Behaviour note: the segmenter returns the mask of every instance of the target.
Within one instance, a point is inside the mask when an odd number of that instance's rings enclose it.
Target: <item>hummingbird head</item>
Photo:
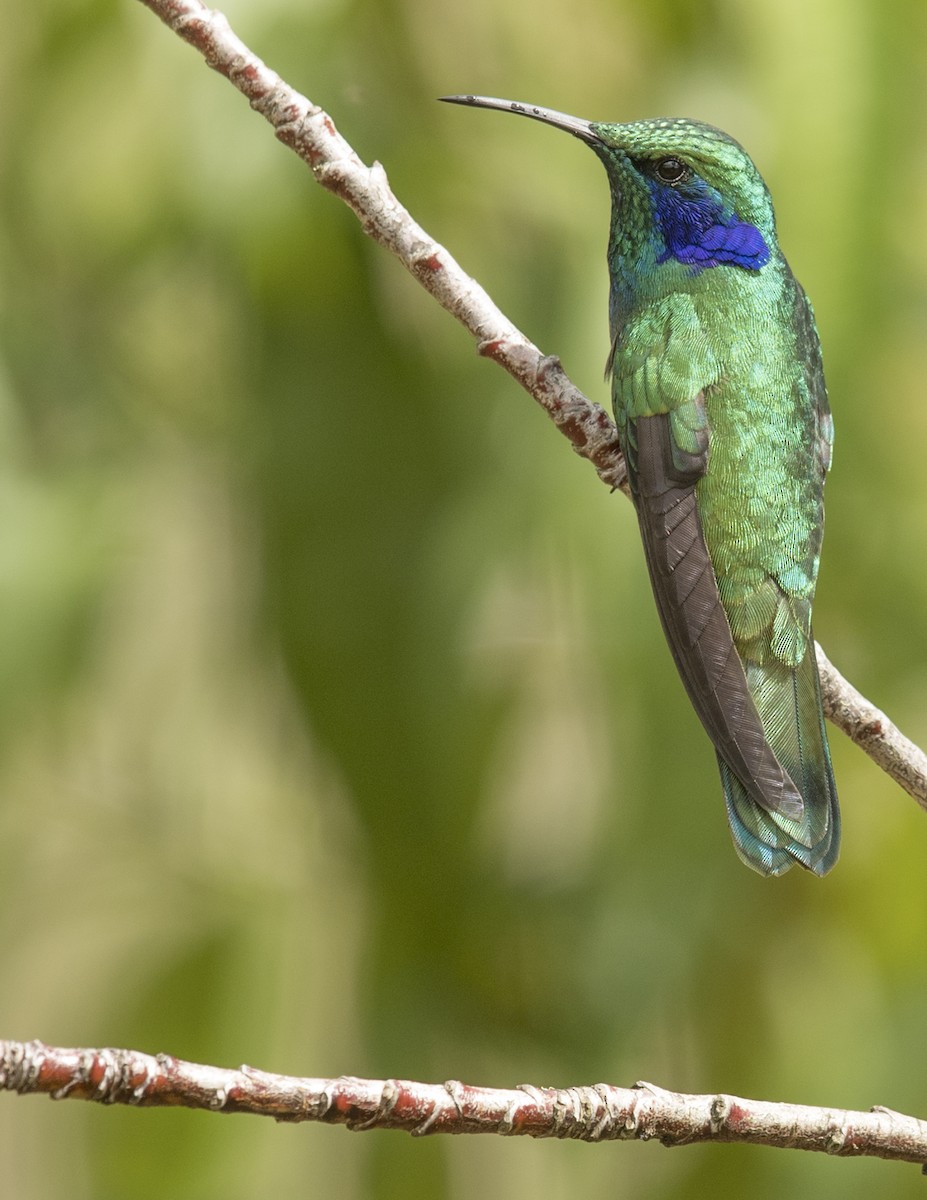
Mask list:
[[[605,165],[622,225],[647,224],[663,244],[656,261],[676,260],[699,270],[725,263],[757,271],[769,260],[771,246],[775,244],[775,221],[769,192],[754,164],[741,145],[720,130],[700,122],[677,118],[649,120],[625,124],[589,123],[590,144]]]
[[[623,293],[664,274],[661,265],[673,273],[675,286],[709,268],[725,265],[753,272],[765,266],[776,244],[775,221],[769,193],[752,160],[736,141],[712,126],[686,119],[654,119],[625,124],[591,122],[546,109],[498,99],[472,96],[443,97],[449,102],[513,112],[561,128],[589,144],[605,166],[613,198],[613,220],[608,260]]]

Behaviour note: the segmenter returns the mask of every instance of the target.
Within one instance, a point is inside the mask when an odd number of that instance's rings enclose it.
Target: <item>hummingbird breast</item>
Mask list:
[[[810,631],[810,615],[822,539],[824,465],[820,457],[819,398],[814,394],[816,354],[808,355],[792,316],[804,295],[785,267],[778,290],[745,286],[761,282],[756,278],[743,279],[735,297],[737,319],[719,320],[717,302],[703,319],[721,369],[715,382],[706,388],[704,398],[710,432],[707,468],[696,489],[703,533],[735,640],[744,659],[763,662],[770,652],[794,667],[801,660]]]

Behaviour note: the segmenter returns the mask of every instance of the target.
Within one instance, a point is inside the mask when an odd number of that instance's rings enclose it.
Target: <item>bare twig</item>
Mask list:
[[[922,808],[927,809],[927,754],[910,740],[874,705],[863,696],[837,671],[820,646],[816,644],[817,658],[822,687],[823,704],[826,717],[846,734],[881,768],[918,802]]]
[[[176,1106],[228,1113],[245,1112],[291,1122],[312,1121],[346,1125],[350,1130],[399,1129],[416,1136],[441,1133],[483,1133],[591,1141],[658,1139],[666,1147],[704,1142],[737,1142],[822,1152],[838,1156],[865,1156],[918,1163],[927,1163],[927,1122],[879,1106],[864,1112],[755,1101],[732,1096],[674,1093],[642,1081],[627,1089],[601,1084],[560,1089],[522,1085],[514,1089],[481,1088],[454,1081],[436,1084],[389,1080],[299,1078],[267,1073],[245,1066],[237,1070],[191,1063],[168,1056],[118,1049],[64,1049],[41,1044],[0,1041],[0,1090],[146,1107]]]
[[[207,64],[225,76],[273,126],[277,137],[296,152],[311,168],[317,180],[351,206],[367,234],[391,251],[426,289],[475,336],[479,352],[497,361],[538,401],[582,457],[588,458],[605,484],[627,492],[626,472],[614,424],[603,408],[589,401],[570,381],[557,358],[543,355],[498,309],[483,288],[464,272],[449,253],[417,224],[393,194],[381,165],[366,166],[337,130],[330,116],[280,79],[236,37],[223,14],[208,9],[200,0],[141,0],[205,57]],[[825,714],[905,790],[927,809],[927,756],[844,679],[818,647]]]

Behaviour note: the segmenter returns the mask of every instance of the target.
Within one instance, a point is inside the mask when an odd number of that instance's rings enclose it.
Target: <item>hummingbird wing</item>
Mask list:
[[[694,411],[703,417],[679,429],[680,411],[637,417],[624,428],[630,477],[651,581],[663,627],[686,690],[719,755],[752,800],[766,812],[798,823],[805,809],[801,793],[769,745],[721,599],[696,505],[696,485],[706,470],[708,454],[708,427],[701,395],[694,401]]]
[[[811,306],[797,282],[794,286],[794,321],[797,356],[803,372],[792,380],[794,411],[807,414],[800,441],[807,446],[807,461],[801,469],[808,484],[797,506],[806,508],[797,538],[785,537],[788,553],[768,559],[766,576],[749,582],[744,576],[721,580],[720,591],[756,707],[777,758],[801,790],[806,808],[799,826],[759,809],[719,754],[719,760],[730,825],[738,853],[745,862],[767,875],[780,875],[796,862],[821,876],[836,862],[840,842],[840,814],[825,728],[811,619],[811,610],[823,532],[822,485],[831,460],[833,425],[828,404],[819,344]]]

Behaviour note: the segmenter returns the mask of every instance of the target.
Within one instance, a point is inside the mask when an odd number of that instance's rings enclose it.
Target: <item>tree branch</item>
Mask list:
[[[825,716],[842,731],[927,811],[927,754],[903,734],[885,714],[863,696],[837,671],[817,642],[817,657]]]
[[[603,408],[587,399],[568,378],[556,356],[546,356],[511,323],[477,282],[467,275],[449,253],[415,222],[392,192],[381,164],[366,166],[337,130],[330,116],[283,81],[238,39],[224,15],[207,8],[200,0],[140,0],[203,55],[208,65],[226,77],[273,127],[277,137],[307,162],[320,184],[340,197],[357,215],[366,233],[393,253],[425,289],[477,339],[478,351],[503,366],[539,403],[581,456],[590,461],[605,484],[628,494],[626,471],[614,424]],[[927,755],[897,729],[891,721],[846,681],[818,647],[825,715],[927,810]]]
[[[236,1070],[191,1063],[166,1055],[119,1049],[64,1049],[33,1042],[0,1041],[0,1090],[48,1094],[53,1099],[79,1099],[143,1107],[181,1107],[229,1113],[245,1112],[289,1122],[311,1121],[346,1125],[350,1130],[399,1129],[416,1136],[441,1133],[481,1133],[590,1141],[659,1140],[665,1147],[708,1142],[734,1142],[822,1152],[837,1156],[865,1156],[924,1164],[927,1160],[927,1122],[878,1106],[865,1112],[753,1101],[734,1096],[673,1093],[642,1081],[627,1089],[600,1084],[559,1089],[521,1085],[514,1089],[481,1088],[453,1081],[438,1085],[396,1080],[298,1078],[264,1072],[245,1066]]]

